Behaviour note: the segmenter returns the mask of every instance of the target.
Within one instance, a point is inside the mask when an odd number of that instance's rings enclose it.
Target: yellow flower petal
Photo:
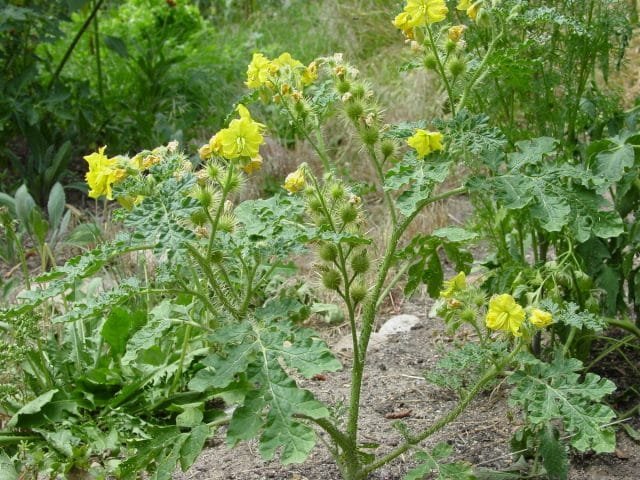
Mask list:
[[[291,193],[296,193],[300,191],[304,188],[306,184],[304,172],[301,168],[289,174],[286,178],[284,184],[284,188]]]
[[[544,328],[554,323],[552,314],[549,312],[537,308],[532,310],[529,320],[535,327],[540,328]]]
[[[488,328],[494,330],[510,331],[514,336],[521,336],[520,328],[525,318],[525,312],[523,308],[515,302],[515,300],[510,294],[502,294],[493,297],[489,303],[489,309],[487,313],[485,321]]]

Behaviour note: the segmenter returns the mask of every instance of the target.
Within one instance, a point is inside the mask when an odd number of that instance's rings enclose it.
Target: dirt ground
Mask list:
[[[409,332],[390,336],[387,342],[370,351],[368,367],[364,383],[362,401],[361,441],[380,443],[379,453],[398,445],[401,437],[391,424],[396,421],[385,417],[390,414],[410,411],[410,415],[403,419],[414,432],[427,426],[454,407],[456,400],[454,395],[431,384],[424,380],[424,372],[435,364],[451,341],[441,320],[428,317],[428,306],[411,304],[382,315],[383,320],[398,312],[417,315],[421,321]],[[506,403],[509,387],[503,382],[492,390],[478,397],[458,419],[426,442],[424,446],[428,447],[447,440],[455,449],[455,460],[468,462],[479,468],[500,470],[508,467],[514,462],[509,450],[509,437],[518,427],[518,413],[510,410]],[[283,467],[276,462],[262,462],[256,443],[245,443],[229,451],[224,444],[224,430],[221,430],[212,443],[188,472],[175,474],[174,480],[338,480],[340,476],[327,450],[320,441],[306,464]],[[618,434],[618,447],[615,454],[587,454],[572,457],[569,480],[640,480],[640,446],[632,441],[622,430]],[[312,380],[301,382],[301,386],[313,391],[317,398],[334,405],[348,399],[350,354],[342,352],[340,356],[344,365],[343,371],[326,375],[326,380]],[[413,464],[410,456],[404,456],[373,474],[370,480],[400,480]],[[342,331],[323,331],[331,345],[336,345]],[[486,473],[485,479],[499,478],[497,473]],[[634,428],[640,428],[640,419],[634,418]]]

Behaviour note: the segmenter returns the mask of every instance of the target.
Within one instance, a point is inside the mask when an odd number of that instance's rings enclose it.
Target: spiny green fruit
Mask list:
[[[338,251],[337,247],[333,244],[328,242],[320,245],[318,252],[320,258],[325,261],[329,262],[333,262],[337,257]]]
[[[351,90],[351,86],[350,82],[346,80],[343,80],[338,82],[337,87],[338,92],[342,94],[349,92]]]
[[[340,212],[340,216],[343,223],[346,224],[350,223],[356,220],[358,215],[357,209],[351,204],[346,204],[348,205],[343,206]]]
[[[461,312],[460,317],[464,322],[468,323],[472,323],[475,321],[476,315],[475,311],[473,309],[467,308]]]
[[[345,194],[345,190],[343,185],[339,183],[337,183],[332,185],[330,191],[330,195],[333,200],[340,200],[344,198]]]
[[[457,57],[452,58],[448,64],[449,71],[454,78],[464,73],[466,69],[466,63],[461,59]]]
[[[208,217],[205,209],[201,209],[194,211],[190,216],[191,221],[194,225],[198,226],[202,226],[203,225],[208,221]]]
[[[307,205],[310,211],[316,214],[320,214],[322,211],[322,203],[317,197],[313,197],[308,200]]]
[[[395,154],[396,149],[396,145],[395,144],[392,140],[386,139],[381,143],[380,150],[382,154],[385,159]]]
[[[369,270],[370,266],[370,261],[368,256],[366,250],[353,256],[351,260],[351,267],[354,273],[359,274],[364,274]]]
[[[353,86],[353,88],[351,92],[354,98],[359,100],[363,99],[366,95],[366,89],[365,85],[361,83],[358,83]]]
[[[364,107],[360,101],[354,101],[347,104],[345,108],[345,111],[350,120],[354,122],[358,122],[364,113]]]
[[[336,290],[340,287],[342,278],[340,274],[337,270],[333,269],[328,269],[323,272],[321,277],[322,279],[322,283],[324,287],[330,290]]]
[[[228,233],[232,233],[236,227],[237,221],[234,215],[229,213],[225,213],[219,217],[218,226],[218,230],[222,232]]]
[[[362,140],[365,145],[374,145],[378,141],[379,137],[379,133],[377,127],[366,127],[362,128],[360,132]]]
[[[223,258],[223,254],[221,250],[213,250],[210,255],[210,261],[213,263],[217,264],[222,262],[224,257]]]
[[[363,283],[355,283],[350,289],[350,294],[352,301],[356,304],[360,303],[366,298],[368,291],[367,286]]]
[[[437,66],[437,60],[434,54],[429,54],[425,56],[424,61],[424,67],[430,70],[435,70]]]
[[[196,193],[195,196],[198,201],[203,208],[206,209],[210,208],[213,202],[213,193],[209,189],[205,187],[200,187]]]

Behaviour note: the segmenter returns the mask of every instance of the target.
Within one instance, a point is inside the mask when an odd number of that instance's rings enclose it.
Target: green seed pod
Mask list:
[[[324,243],[320,245],[318,251],[319,257],[323,260],[327,262],[333,262],[337,258],[338,252],[337,248],[334,244],[330,243]]]
[[[364,274],[369,270],[370,266],[370,261],[368,256],[366,250],[364,250],[351,258],[351,267],[354,273],[359,274]]]
[[[207,174],[208,178],[213,179],[211,180],[219,181],[220,179],[221,170],[220,166],[215,163],[211,162],[209,162],[206,167]]]
[[[356,220],[358,215],[357,209],[351,204],[348,204],[341,208],[340,215],[341,219],[344,224],[350,223]]]
[[[342,94],[344,94],[350,91],[351,90],[351,86],[350,82],[346,80],[342,80],[337,83],[336,87],[338,92]]]
[[[386,159],[394,155],[396,151],[396,145],[392,140],[386,139],[388,140],[383,140],[382,144],[381,142],[380,150],[384,158],[385,159]]]
[[[338,183],[331,185],[330,191],[330,195],[333,200],[336,201],[343,199],[345,195],[345,190],[343,185]]]
[[[454,57],[449,61],[448,65],[448,69],[451,75],[455,78],[463,74],[466,69],[466,65],[464,61],[458,57]]]
[[[342,278],[340,274],[337,270],[333,269],[329,269],[322,273],[322,282],[325,288],[332,290],[336,290],[340,287]]]
[[[375,127],[365,127],[360,130],[361,139],[365,145],[374,145],[378,141],[379,137],[379,130]]]
[[[347,104],[345,108],[345,112],[350,120],[354,122],[358,122],[361,118],[364,113],[364,108],[361,102],[357,101],[354,101]]]
[[[367,297],[368,290],[365,284],[358,282],[353,285],[350,289],[350,295],[353,302],[357,304],[363,301]]]
[[[426,69],[431,70],[435,70],[437,67],[437,60],[434,54],[429,54],[425,56],[424,61],[424,65]]]

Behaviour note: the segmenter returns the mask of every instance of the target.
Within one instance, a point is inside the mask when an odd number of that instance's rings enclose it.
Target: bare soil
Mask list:
[[[396,311],[383,314],[384,320],[393,314],[402,313],[414,314],[422,320],[410,332],[390,336],[388,342],[371,350],[362,394],[361,441],[379,444],[376,454],[388,451],[401,441],[401,436],[393,426],[395,414],[409,414],[403,420],[414,432],[428,426],[456,405],[456,396],[431,384],[424,379],[424,372],[434,365],[452,340],[446,333],[441,319],[428,318],[428,304],[404,304]],[[454,460],[465,461],[479,468],[497,470],[507,469],[515,461],[509,450],[509,438],[519,426],[519,415],[507,406],[508,385],[502,381],[494,389],[479,396],[457,420],[424,443],[426,448],[444,440],[454,447]],[[338,480],[340,475],[324,445],[320,441],[306,464],[283,467],[275,461],[262,462],[256,442],[242,444],[231,450],[224,445],[224,428],[208,448],[188,472],[175,474],[174,480]],[[621,430],[618,434],[618,447],[615,454],[589,454],[573,456],[569,480],[640,480],[640,447]],[[326,379],[301,381],[301,386],[310,390],[321,400],[335,406],[348,401],[350,355],[340,352],[345,370],[326,375]],[[413,465],[411,455],[406,455],[371,475],[371,480],[400,480]],[[325,329],[324,334],[330,344],[335,346],[342,332]],[[629,422],[636,428],[640,428],[640,419],[636,418]],[[497,474],[488,472],[484,479],[498,478]]]

